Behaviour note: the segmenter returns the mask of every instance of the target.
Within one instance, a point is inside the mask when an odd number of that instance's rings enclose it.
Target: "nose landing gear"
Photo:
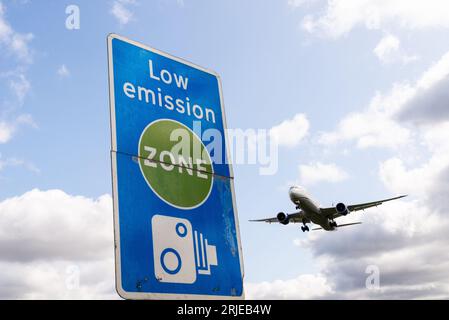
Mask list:
[[[338,226],[336,222],[332,220],[333,221],[329,221],[331,222],[329,223],[331,227],[337,228],[336,227]]]

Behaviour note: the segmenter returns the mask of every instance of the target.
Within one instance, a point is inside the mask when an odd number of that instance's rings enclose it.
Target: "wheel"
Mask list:
[[[301,229],[304,233],[306,230],[304,226],[301,226]]]
[[[308,232],[310,231],[308,226],[305,226],[304,229],[305,230]]]

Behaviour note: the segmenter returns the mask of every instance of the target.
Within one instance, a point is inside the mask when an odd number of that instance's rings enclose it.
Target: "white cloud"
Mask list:
[[[32,56],[31,51],[28,44],[34,37],[32,33],[25,34],[21,34],[15,33],[12,37],[10,44],[9,44],[12,51],[16,53],[19,58],[25,60],[23,61],[31,62],[32,60]]]
[[[346,180],[349,176],[346,172],[335,164],[331,163],[327,164],[324,164],[320,162],[316,162],[305,165],[299,165],[299,170],[300,180],[301,184],[308,185],[312,185],[321,182],[329,182],[333,183],[340,182]]]
[[[6,9],[2,2],[0,2],[0,45],[3,45],[9,52],[14,54],[20,60],[24,62],[28,63],[32,61],[32,54],[28,44],[33,38],[33,34],[30,33],[26,34],[21,34],[16,32],[10,25],[6,19],[5,16]]]
[[[4,121],[0,121],[0,143],[5,143],[9,141],[12,137],[15,130],[14,126]]]
[[[316,0],[288,0],[288,5],[295,8],[301,7],[307,4],[312,3],[318,1]]]
[[[114,1],[110,12],[118,21],[120,25],[125,25],[129,23],[133,18],[134,15],[130,8],[131,5],[136,5],[136,1],[134,0],[118,0]]]
[[[406,82],[394,84],[392,88],[388,94],[377,93],[364,111],[351,113],[340,121],[335,131],[320,133],[319,142],[326,145],[331,145],[346,141],[355,141],[360,148],[373,147],[383,147],[394,148],[406,146],[412,141],[414,130],[410,127],[410,123],[442,122],[449,119],[449,110],[447,103],[449,96],[449,51],[434,64],[413,84]]]
[[[319,143],[326,145],[334,145],[341,142],[355,140],[358,148],[381,147],[395,148],[409,142],[411,133],[408,129],[401,126],[384,114],[370,109],[366,112],[359,112],[350,114],[341,120],[336,131],[321,133],[319,139]]]
[[[9,142],[12,138],[16,132],[19,127],[23,125],[27,125],[32,127],[37,128],[37,126],[34,122],[30,114],[23,114],[19,116],[13,121],[0,121],[0,144]]]
[[[435,184],[435,180],[449,165],[448,159],[443,159],[433,156],[431,159],[420,166],[409,169],[401,158],[395,157],[386,160],[381,163],[379,171],[380,177],[383,182],[392,192],[401,193],[406,193],[414,195],[419,195],[424,196],[431,192],[432,188]]]
[[[307,135],[310,126],[308,120],[305,114],[298,113],[291,119],[286,120],[279,124],[271,128],[269,132],[271,138],[277,141],[278,145],[282,146],[291,147],[297,146],[302,139]]]
[[[23,106],[25,99],[31,88],[31,84],[26,75],[25,71],[32,62],[32,51],[29,46],[29,43],[33,37],[32,33],[22,34],[15,31],[6,19],[6,8],[0,0],[0,53],[5,60],[13,56],[8,63],[17,64],[15,71],[1,72],[0,74],[2,79],[5,78],[8,83],[10,94],[14,99],[9,100],[6,94],[0,102],[1,105],[9,106],[10,110],[6,111],[0,115],[0,144],[8,142],[13,136],[21,124],[29,124],[34,125],[30,115],[14,115],[15,110]],[[8,117],[5,116],[7,113]]]
[[[334,38],[340,37],[348,33],[354,28],[358,26],[363,26],[369,30],[384,30],[394,27],[398,27],[409,30],[440,28],[449,28],[449,3],[445,0],[414,1],[412,6],[409,0],[391,0],[387,1],[369,0],[328,0],[323,14],[313,15],[307,15],[304,19],[302,25],[305,30],[312,33],[319,33]]]
[[[24,167],[28,170],[35,173],[40,173],[40,171],[34,164],[30,162],[25,160],[12,157],[8,158],[3,158],[1,152],[0,154],[0,171],[1,171],[6,167]]]
[[[62,77],[66,77],[70,76],[70,72],[66,65],[64,64],[63,64],[58,68],[57,73],[58,75]]]
[[[17,98],[20,104],[23,104],[24,101],[26,96],[31,88],[31,84],[30,83],[24,74],[18,74],[15,79],[11,79],[10,82],[10,87],[13,92]]]
[[[384,61],[388,59],[389,57],[390,56],[398,51],[400,46],[400,42],[398,38],[392,35],[385,35],[380,41],[374,50],[374,52],[378,57],[379,59]]]
[[[400,41],[397,37],[390,34],[386,34],[379,42],[375,48],[374,53],[382,63],[392,63],[397,61],[406,64],[413,61],[417,60],[417,56],[410,56],[405,54],[402,50],[400,45]]]
[[[380,178],[387,188],[393,192],[398,193],[408,193],[426,200],[428,203],[428,207],[441,212],[446,212],[449,205],[449,200],[447,200],[447,191],[449,187],[449,142],[446,135],[449,131],[449,121],[445,121],[421,128],[416,128],[419,135],[419,144],[430,154],[426,160],[416,163],[408,164],[410,155],[404,156],[396,156],[381,162],[379,169]]]
[[[245,297],[250,300],[259,299],[311,299],[318,298],[325,295],[331,294],[332,292],[331,288],[327,282],[325,277],[321,275],[305,274],[307,275],[301,275],[294,279],[284,280],[276,280],[272,282],[250,283],[245,283]]]
[[[417,123],[436,122],[440,122],[449,119],[449,108],[446,106],[449,99],[449,51],[448,51],[422,75],[413,88],[409,99],[397,107],[396,118],[403,121],[409,121]]]
[[[35,189],[20,196],[7,199],[0,202],[0,267],[2,271],[0,275],[0,298],[7,299],[15,298],[34,299],[61,299],[112,298],[117,297],[114,291],[114,274],[112,212],[112,199],[108,194],[95,199],[69,195],[59,190],[42,191]]]
[[[66,300],[71,299],[119,299],[114,290],[114,284],[112,279],[114,278],[114,260],[111,258],[98,261],[82,261],[75,264],[71,261],[37,261],[30,263],[20,263],[0,262],[0,268],[3,272],[0,276],[0,298],[5,299],[62,299]]]

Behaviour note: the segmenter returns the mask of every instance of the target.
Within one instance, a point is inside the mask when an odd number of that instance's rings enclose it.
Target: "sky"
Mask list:
[[[244,258],[246,297],[252,299],[394,299],[449,298],[448,206],[446,191],[449,186],[449,143],[446,138],[449,127],[449,38],[449,4],[443,0],[414,1],[320,0],[247,1],[141,0],[65,1],[0,0],[0,271],[0,298],[12,299],[19,298],[115,299],[110,162],[110,138],[106,38],[109,33],[114,32],[216,71],[221,75],[228,127],[238,129],[265,129],[279,141],[277,170],[271,175],[260,175],[261,164],[238,164],[234,166],[236,196]],[[279,211],[294,212],[295,208],[288,198],[288,187],[293,184],[302,185],[325,207],[341,202],[349,204],[408,194],[407,198],[346,217],[340,221],[363,221],[362,225],[340,229],[336,232],[301,232],[300,225],[250,224],[249,219],[275,216]],[[68,28],[66,10],[72,4],[79,10],[79,28]],[[378,286],[366,285],[373,269],[378,276]]]

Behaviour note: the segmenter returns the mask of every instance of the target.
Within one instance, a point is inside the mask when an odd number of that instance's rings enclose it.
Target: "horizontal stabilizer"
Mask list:
[[[338,228],[346,226],[355,225],[362,224],[362,222],[357,222],[353,223],[349,223],[345,224],[337,225],[337,229]],[[318,230],[322,230],[322,228],[320,227],[316,228],[313,228],[312,231]]]
[[[338,228],[341,227],[353,225],[358,225],[363,223],[361,222],[354,222],[356,223],[352,223],[342,224],[337,226]]]

